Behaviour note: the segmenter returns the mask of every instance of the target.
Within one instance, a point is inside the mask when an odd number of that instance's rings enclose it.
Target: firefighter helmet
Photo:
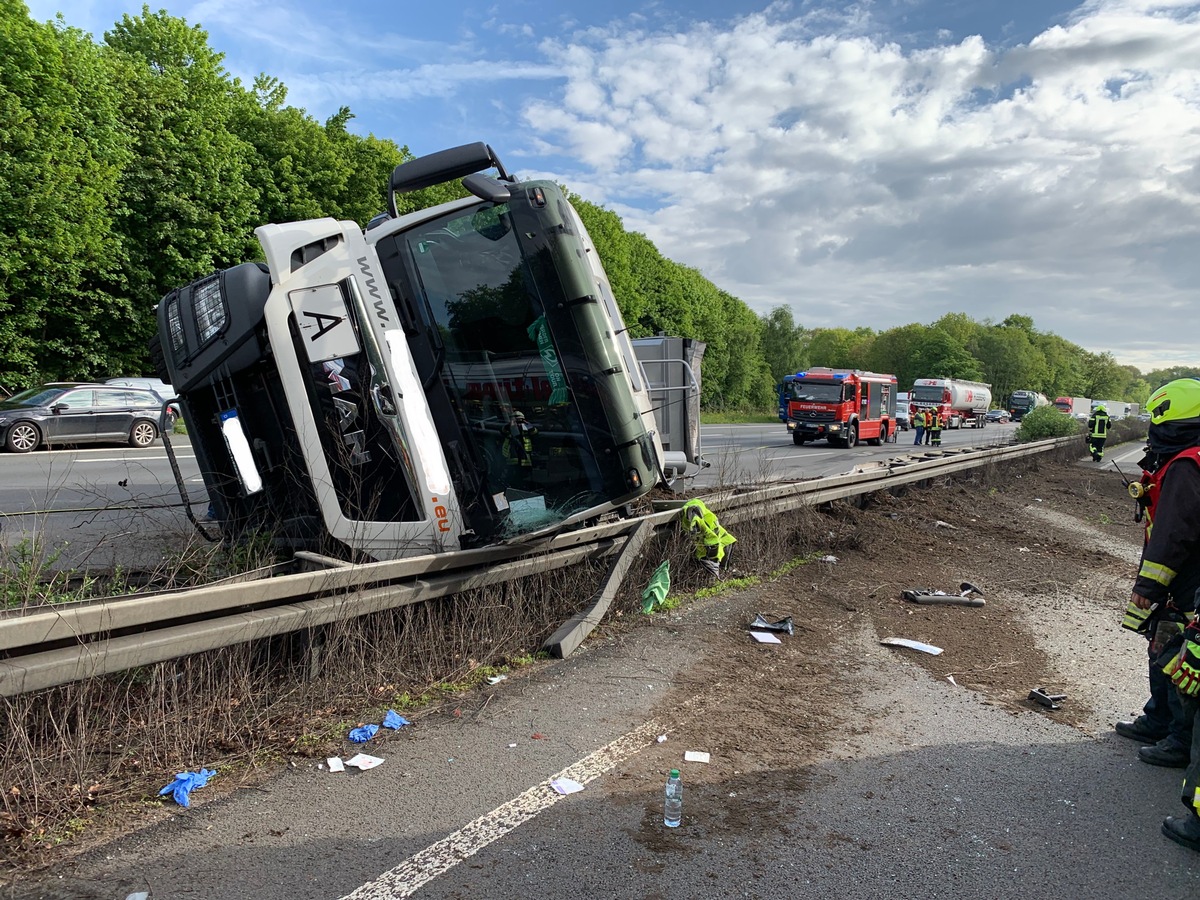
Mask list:
[[[1190,447],[1200,445],[1200,378],[1180,378],[1172,381],[1158,388],[1150,397],[1146,407],[1150,415],[1148,438],[1150,451],[1165,458]]]
[[[1160,387],[1152,394],[1147,403],[1151,425],[1157,425],[1172,422],[1200,418],[1200,378],[1181,378],[1170,382]]]

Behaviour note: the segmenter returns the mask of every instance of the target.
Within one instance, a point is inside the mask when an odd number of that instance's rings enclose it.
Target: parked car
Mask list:
[[[152,391],[162,402],[176,397],[176,393],[172,386],[159,378],[141,377],[122,377],[106,379],[105,384]],[[177,404],[171,403],[168,408],[169,418],[168,425],[173,426],[174,422],[182,414]]]
[[[987,412],[986,419],[988,422],[1001,423],[1008,423],[1011,419],[1011,415],[1007,410],[999,409],[994,409]]]
[[[0,440],[9,451],[21,453],[32,451],[38,447],[125,441],[134,447],[143,448],[152,445],[158,436],[158,420],[162,401],[150,391],[100,384],[66,382],[47,384],[21,392],[0,403]]]

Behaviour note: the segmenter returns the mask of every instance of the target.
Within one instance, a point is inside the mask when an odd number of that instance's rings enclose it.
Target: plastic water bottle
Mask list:
[[[672,769],[666,784],[664,807],[664,825],[673,828],[680,826],[682,813],[682,796],[683,792],[679,769]]]

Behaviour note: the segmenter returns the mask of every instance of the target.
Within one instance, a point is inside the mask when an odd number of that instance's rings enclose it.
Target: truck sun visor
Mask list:
[[[239,480],[246,495],[257,493],[263,486],[262,478],[254,461],[251,449],[235,409],[220,413],[221,431],[237,471]]]

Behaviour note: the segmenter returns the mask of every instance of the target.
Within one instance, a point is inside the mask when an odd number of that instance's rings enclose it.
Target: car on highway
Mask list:
[[[149,447],[157,439],[159,432],[157,423],[162,402],[157,395],[149,391],[103,384],[59,382],[29,389],[0,402],[0,441],[7,450],[18,453],[29,452],[41,446],[47,447],[93,443],[125,442],[136,448]]]
[[[986,417],[986,422],[997,423],[1006,423],[1011,420],[1011,416],[1008,411],[1001,409],[994,409],[987,412]]]
[[[177,395],[172,386],[159,378],[141,377],[119,377],[106,379],[105,384],[151,391],[162,401],[174,399]],[[173,426],[174,422],[181,414],[179,406],[172,402],[168,407],[169,417],[168,424]]]

